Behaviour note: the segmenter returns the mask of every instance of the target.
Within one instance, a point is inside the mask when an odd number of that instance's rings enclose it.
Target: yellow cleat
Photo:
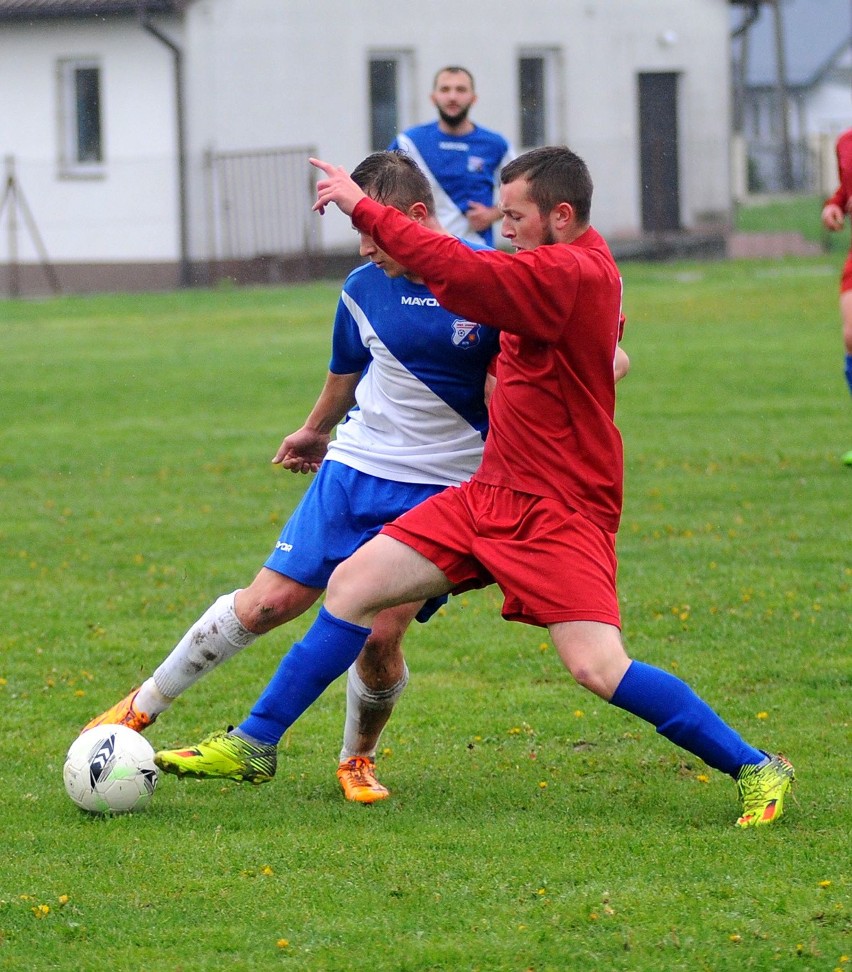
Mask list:
[[[178,776],[202,779],[229,779],[238,782],[263,783],[272,779],[276,770],[277,758],[276,747],[271,745],[255,745],[224,730],[218,730],[196,745],[186,748],[156,752],[154,759],[156,765],[164,771]]]
[[[84,726],[81,732],[102,724],[114,724],[123,725],[137,732],[141,733],[156,721],[156,715],[150,715],[138,709],[134,703],[139,690],[134,688],[127,696]]]
[[[347,800],[367,804],[388,798],[390,794],[389,790],[378,781],[375,774],[375,762],[368,757],[356,756],[349,759],[341,761],[337,770],[337,777],[342,787]]]
[[[742,828],[767,825],[780,818],[783,813],[784,798],[791,788],[795,778],[793,765],[783,756],[769,754],[767,762],[763,764],[742,766],[737,778],[737,785],[744,810],[737,821],[737,825]]]

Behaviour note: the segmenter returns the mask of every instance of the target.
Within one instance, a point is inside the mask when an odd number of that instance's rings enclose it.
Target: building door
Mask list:
[[[640,168],[642,188],[642,225],[645,232],[662,232],[680,229],[680,217],[677,110],[677,87],[678,75],[674,73],[639,73],[638,78],[640,141]]]

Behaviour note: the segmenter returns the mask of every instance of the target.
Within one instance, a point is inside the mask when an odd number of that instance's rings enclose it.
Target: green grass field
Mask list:
[[[651,728],[574,687],[539,629],[502,622],[495,589],[453,599],[442,616],[411,632],[406,646],[412,681],[384,737],[379,773],[395,795],[374,808],[345,804],[333,776],[342,728],[343,686],[338,682],[286,736],[277,779],[257,788],[162,779],[149,811],[132,817],[92,818],[75,809],[60,780],[64,754],[80,726],[147,675],[213,598],[253,578],[307,482],[269,464],[282,436],[300,425],[324,377],[336,285],[0,303],[0,611],[0,969],[177,972],[264,969],[511,972],[850,970],[849,853],[850,470],[838,459],[852,444],[836,299],[841,255],[805,261],[624,266],[631,373],[619,388],[619,421],[626,443],[626,507],[620,539],[620,586],[627,644],[635,656],[679,673],[755,744],[787,752],[798,768],[797,798],[779,824],[762,831],[739,832],[734,784],[658,738]],[[260,641],[186,694],[148,733],[157,747],[180,744],[243,716],[286,648],[312,620],[310,615]]]
[[[798,195],[789,197],[771,197],[739,207],[736,214],[736,229],[748,232],[799,232],[808,241],[819,243],[827,253],[840,255],[849,251],[849,233],[848,224],[841,232],[829,232],[822,227],[820,216],[824,201],[820,196]]]

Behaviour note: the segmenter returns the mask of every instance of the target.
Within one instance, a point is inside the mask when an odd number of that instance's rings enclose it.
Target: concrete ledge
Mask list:
[[[731,233],[727,241],[727,256],[731,258],[773,258],[789,256],[809,256],[820,255],[823,251],[820,245],[806,240],[800,233],[792,232],[752,233]]]

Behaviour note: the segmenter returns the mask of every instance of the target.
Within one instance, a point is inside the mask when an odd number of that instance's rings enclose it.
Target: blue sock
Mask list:
[[[735,777],[744,764],[760,764],[766,756],[763,752],[749,745],[730,727],[682,680],[660,669],[633,660],[609,702],[655,725],[658,732],[680,747],[701,758],[707,765]]]
[[[239,727],[240,732],[265,744],[277,745],[284,733],[333,681],[345,672],[355,660],[366,642],[370,629],[337,618],[328,612],[323,605],[311,627],[282,660],[276,672],[253,707],[250,715]]]
[[[852,394],[852,354],[846,354],[845,359],[845,375],[850,392]]]

